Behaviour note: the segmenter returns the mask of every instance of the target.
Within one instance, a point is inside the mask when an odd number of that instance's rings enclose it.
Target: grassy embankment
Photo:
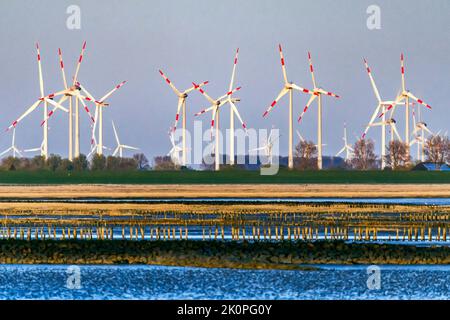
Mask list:
[[[161,171],[89,172],[76,172],[24,171],[0,171],[0,183],[7,184],[79,184],[83,183],[90,184],[96,183],[103,184],[219,184],[256,184],[260,183],[269,184],[343,183],[450,183],[450,174],[446,172],[404,171],[291,171],[282,168],[275,176],[262,176],[259,171],[231,170],[226,170],[218,172],[204,171]]]
[[[253,269],[305,269],[304,265],[327,264],[450,264],[450,247],[419,247],[403,245],[377,244],[349,244],[339,241],[331,242],[327,241],[307,242],[300,241],[266,242],[254,242],[180,241],[80,241],[74,240],[44,241],[0,240],[0,263],[39,264],[139,264],[181,266]]]

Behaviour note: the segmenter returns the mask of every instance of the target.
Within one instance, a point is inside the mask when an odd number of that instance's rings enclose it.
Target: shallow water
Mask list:
[[[51,202],[74,203],[187,203],[210,202],[241,203],[269,203],[273,202],[282,203],[350,203],[373,204],[401,204],[424,205],[450,205],[450,198],[277,198],[272,198],[164,198],[166,199],[158,198],[87,198],[65,199],[40,198],[32,199],[4,199],[8,202]]]
[[[450,295],[450,266],[381,266],[381,290],[369,290],[367,286],[367,266],[325,266],[319,271],[246,270],[153,266],[80,266],[80,288],[68,289],[68,277],[74,274],[68,273],[68,266],[62,265],[1,265],[0,270],[0,299],[448,299]],[[74,282],[69,282],[73,286]]]

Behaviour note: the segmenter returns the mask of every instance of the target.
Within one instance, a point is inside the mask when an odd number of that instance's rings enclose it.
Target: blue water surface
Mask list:
[[[76,273],[66,265],[1,265],[0,270],[0,299],[448,299],[450,295],[450,266],[380,266],[380,290],[369,290],[367,284],[367,266],[342,266],[338,265],[324,266],[318,271],[252,270],[195,268],[187,267],[143,266],[107,266],[91,265],[79,266],[80,283],[74,281]]]

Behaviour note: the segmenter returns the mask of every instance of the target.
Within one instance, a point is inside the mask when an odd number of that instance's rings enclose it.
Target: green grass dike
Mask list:
[[[44,170],[40,171],[0,171],[0,183],[5,184],[90,184],[98,183],[103,184],[229,184],[252,184],[256,183],[273,184],[285,183],[289,184],[324,183],[450,183],[450,172],[404,171],[355,171],[335,170],[313,171],[302,171],[282,169],[275,175],[261,175],[259,171],[237,170],[225,170],[217,172],[209,171],[194,171],[190,170],[174,171],[78,171],[71,172],[49,171]]]
[[[205,241],[179,240],[169,241],[83,240],[0,240],[0,263],[5,264],[134,264],[220,268],[255,269],[316,270],[315,264],[406,264],[410,265],[427,264],[450,264],[450,247],[442,246],[417,247],[412,245],[405,245],[362,243],[346,243],[342,241],[317,241],[313,242],[295,241],[265,242]]]

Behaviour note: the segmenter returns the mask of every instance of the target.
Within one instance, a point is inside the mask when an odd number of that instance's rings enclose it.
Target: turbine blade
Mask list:
[[[314,71],[312,61],[311,55],[309,51],[308,52],[308,58],[310,70],[311,75],[314,88],[318,88],[317,87],[315,79]]]
[[[277,103],[289,90],[284,87],[283,88],[280,92],[277,97],[271,104],[265,112],[264,111],[263,117],[267,116],[267,115],[274,107]]]
[[[194,116],[198,116],[206,112],[213,110],[216,106],[215,104],[213,105],[208,108],[202,110],[194,115]]]
[[[18,118],[14,121],[12,123],[7,129],[6,131],[16,127],[16,125],[28,115],[35,110],[38,106],[43,100],[39,99],[41,100],[38,100],[32,105]]]
[[[0,152],[0,157],[9,152],[12,148],[13,147],[10,147],[4,151],[1,153]]]
[[[56,102],[53,100],[45,98],[44,100],[48,103],[54,106],[56,108],[54,109],[59,109],[65,112],[68,112],[68,109],[64,107],[60,104]]]
[[[245,129],[243,130],[247,130],[246,124],[243,121],[234,102],[230,101],[231,108],[232,108],[235,114],[238,118],[241,123],[243,128]]]
[[[368,75],[373,89],[376,97],[379,103],[382,101],[378,90],[373,77],[370,67],[369,67],[367,62],[365,58],[364,61],[364,62]]]
[[[46,119],[43,120],[40,125],[43,126],[48,119],[52,116],[57,109],[60,109],[64,111],[64,112],[68,112],[68,110],[66,108],[62,107],[61,103],[68,99],[68,96],[63,96],[57,103],[53,104],[54,101],[49,99],[45,99],[47,102],[53,105],[54,105],[54,107],[47,115]],[[58,105],[60,106],[58,107],[57,105]],[[51,101],[53,102],[50,102]]]
[[[215,108],[214,108],[212,113],[211,128],[211,137],[213,134],[213,130],[215,122],[216,116],[218,109],[218,108],[216,105]]]
[[[177,113],[176,112],[175,122],[173,128],[174,133],[176,130],[179,119],[181,107],[183,103],[184,100],[185,102],[184,98],[180,97],[178,100]]]
[[[199,85],[193,82],[192,85],[193,83],[194,88],[202,94],[210,103],[215,104],[216,101],[209,96]]]
[[[298,119],[299,124],[300,123],[304,115],[307,111],[310,105],[315,99],[318,96],[314,94],[313,93],[310,97],[310,98],[307,103]]]
[[[432,109],[431,106],[426,103],[422,100],[413,95],[411,92],[407,92],[407,96],[411,98],[421,104],[430,109]]]
[[[219,101],[223,99],[228,96],[230,96],[234,93],[240,90],[241,88],[242,87],[238,87],[234,89],[229,91],[225,94],[217,99],[217,101]]]
[[[65,90],[66,89],[68,88],[66,78],[64,67],[63,59],[62,56],[62,52],[60,48],[58,50],[58,54],[59,58],[60,66],[61,71],[64,85]]]
[[[405,86],[405,77],[404,72],[405,74],[404,70],[405,72],[404,63],[404,56],[402,52],[401,54],[401,79],[402,87],[402,91],[406,91]]]
[[[186,93],[186,94],[196,89],[196,86],[193,85],[193,86],[186,90],[184,93]],[[197,85],[198,89],[199,88],[209,83],[209,81],[205,81]]]
[[[73,85],[75,85],[77,83],[78,75],[81,63],[83,59],[84,52],[86,47],[86,41],[84,41],[79,58],[77,64],[75,74],[73,80]]]
[[[361,139],[364,139],[369,129],[372,125],[379,112],[379,111],[382,106],[380,103],[377,106],[377,107],[373,113],[371,118],[365,129],[363,135],[362,133]]]
[[[117,85],[111,90],[100,99],[100,103],[101,101],[102,103],[117,90],[123,86],[126,82],[127,81],[123,81]]]
[[[90,94],[84,86],[82,86],[82,84],[78,82],[78,84],[83,92],[85,93],[87,97],[86,96],[85,100],[90,101],[94,103],[96,103],[97,100]]]
[[[340,96],[331,92],[326,91],[322,89],[318,89],[318,91],[322,94],[330,96],[337,98],[340,98]]]
[[[433,135],[432,131],[429,129],[427,128],[429,127],[423,126],[423,129],[428,133],[431,135]]]
[[[301,92],[309,94],[314,94],[318,95],[312,90],[310,90],[299,86],[295,84],[291,84],[292,88]]]
[[[121,145],[122,148],[126,149],[135,150],[139,150],[139,148],[127,145]]]
[[[281,65],[282,67],[283,77],[286,84],[288,83],[287,74],[285,64],[284,56],[282,50],[281,44],[279,44],[279,50]]]
[[[234,85],[234,81],[235,77],[236,68],[238,60],[239,48],[237,48],[236,53],[234,58],[234,62],[232,72],[231,78],[229,86],[229,91],[231,91]]]
[[[36,42],[37,58],[38,64],[39,82],[40,92],[42,98],[44,95],[44,89],[42,72],[41,59],[40,51],[38,42],[37,44]]]
[[[85,97],[78,93],[77,92],[76,97],[78,100],[82,105],[84,109],[88,115],[92,123],[95,123],[95,119],[92,115],[88,107],[87,106],[84,102]]]
[[[346,149],[345,145],[335,156],[336,158],[338,156],[346,150]]]
[[[172,89],[175,93],[176,94],[179,96],[181,95],[180,91],[179,91],[163,72],[162,70],[159,70],[160,75],[161,75]]]
[[[392,123],[391,126],[394,132],[398,139],[398,140],[402,142],[402,140],[397,130],[395,123]]]
[[[112,121],[112,125],[116,141],[119,146],[120,144],[120,143],[116,128],[114,122],[115,121]]]
[[[387,112],[393,108],[400,102],[404,99],[404,96],[403,95],[399,95],[396,99],[393,104],[390,104],[386,110],[377,117],[380,118]],[[392,110],[391,117],[393,112]]]

